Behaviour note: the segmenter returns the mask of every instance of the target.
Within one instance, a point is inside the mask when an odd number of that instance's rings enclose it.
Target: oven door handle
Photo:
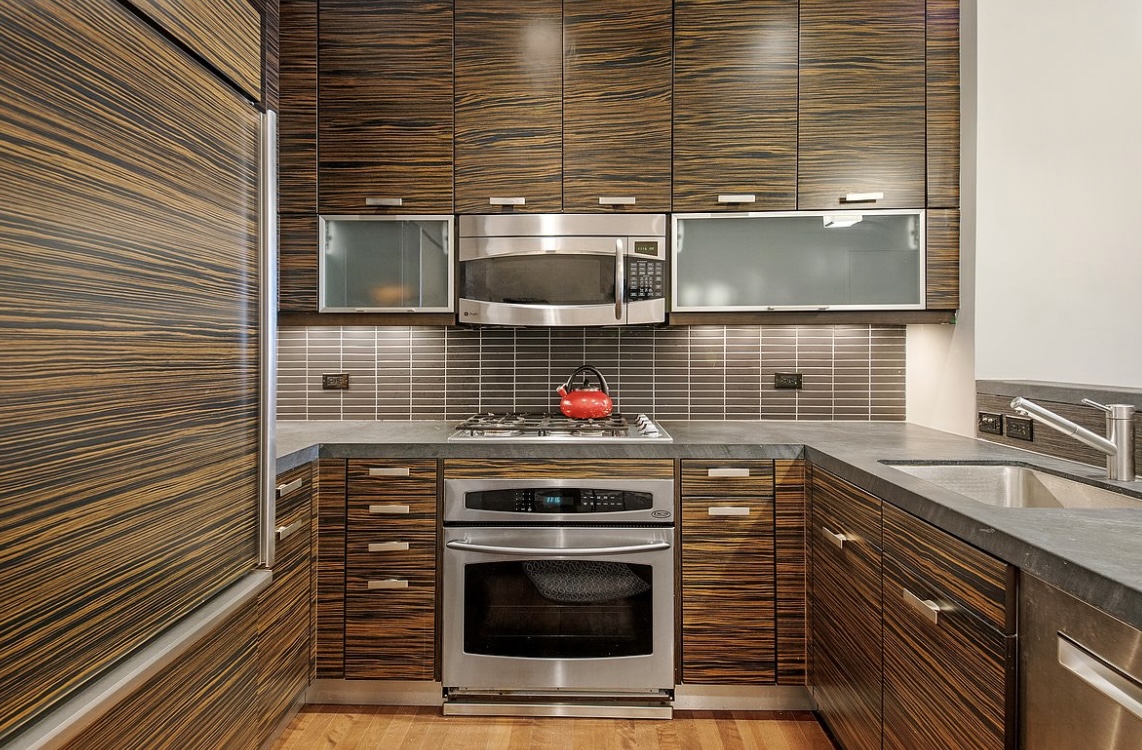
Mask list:
[[[669,542],[662,541],[644,544],[609,547],[585,547],[541,548],[476,544],[465,539],[447,542],[445,546],[451,549],[532,557],[600,556],[605,555],[632,554],[665,550],[672,546]]]

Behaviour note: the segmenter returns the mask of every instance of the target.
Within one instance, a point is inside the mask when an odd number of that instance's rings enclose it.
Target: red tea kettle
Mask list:
[[[613,406],[604,377],[595,367],[584,365],[574,371],[567,380],[555,391],[561,396],[560,411],[566,416],[573,419],[591,419],[608,417],[612,412]],[[588,386],[586,375],[578,387],[572,387],[572,381],[583,372],[593,374],[599,383],[599,387]]]

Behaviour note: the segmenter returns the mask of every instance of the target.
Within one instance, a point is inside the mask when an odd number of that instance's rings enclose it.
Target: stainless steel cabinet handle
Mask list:
[[[726,467],[728,468],[709,468],[707,471],[707,476],[713,478],[750,477],[750,468],[744,468]]]
[[[600,205],[636,205],[637,201],[636,197],[632,197],[628,196],[624,197],[612,197],[600,196],[598,200]]]
[[[372,552],[406,551],[409,550],[409,542],[392,541],[394,542],[368,543],[368,551]]]
[[[1061,631],[1058,635],[1058,663],[1076,676],[1136,716],[1142,719],[1142,680],[1066,636]]]
[[[385,580],[372,580],[368,581],[367,586],[369,590],[388,589],[407,589],[409,585],[408,579],[387,579]]]
[[[756,195],[752,194],[719,194],[717,200],[719,204],[747,204],[756,202]]]
[[[521,556],[546,556],[553,557],[576,556],[591,556],[629,554],[669,549],[671,545],[667,542],[656,542],[645,544],[611,547],[553,548],[542,548],[488,545],[473,543],[467,540],[446,542],[446,546],[451,549]]]
[[[382,207],[399,207],[403,205],[403,199],[398,197],[381,197],[379,198],[366,198],[365,202],[367,206]]]
[[[869,202],[875,202],[881,200],[885,197],[883,192],[868,192],[866,193],[850,193],[845,195],[840,201],[846,203]]]
[[[821,530],[822,535],[831,543],[839,549],[843,549],[846,542],[849,541],[848,537],[842,533],[837,533],[832,531],[826,527],[822,525]]]
[[[276,497],[280,499],[301,488],[304,483],[304,480],[299,478],[290,482],[279,485],[276,488]]]
[[[489,197],[489,205],[507,206],[526,205],[526,197]]]
[[[932,600],[922,599],[906,589],[902,589],[902,597],[905,603],[922,615],[934,625],[939,625],[939,617],[941,609],[939,604]]]
[[[410,476],[410,469],[407,467],[382,467],[380,468],[370,468],[368,472],[369,476],[374,477],[406,477]]]
[[[625,273],[624,240],[620,237],[616,242],[615,269],[615,316],[616,320],[622,320],[623,306],[625,291]]]
[[[280,541],[288,537],[306,525],[304,518],[291,524],[280,526],[275,529],[276,538]]]
[[[406,505],[391,505],[380,504],[369,506],[369,514],[387,514],[391,515],[410,514],[410,506]]]
[[[749,516],[751,512],[750,507],[732,506],[716,506],[708,508],[708,516]]]

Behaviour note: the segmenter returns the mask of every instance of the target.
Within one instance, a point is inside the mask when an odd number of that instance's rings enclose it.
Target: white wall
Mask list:
[[[1137,0],[984,0],[978,3],[978,81],[976,238],[976,377],[983,379],[1027,379],[1115,386],[1142,386],[1142,3]]]

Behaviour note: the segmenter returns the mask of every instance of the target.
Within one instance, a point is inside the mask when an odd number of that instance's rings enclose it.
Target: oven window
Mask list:
[[[583,254],[496,257],[465,261],[461,265],[461,297],[484,302],[544,305],[613,305],[615,301],[615,256]]]
[[[465,565],[464,618],[464,649],[467,653],[492,656],[535,658],[586,659],[648,655],[653,652],[652,566],[648,565],[586,560],[527,560]]]

